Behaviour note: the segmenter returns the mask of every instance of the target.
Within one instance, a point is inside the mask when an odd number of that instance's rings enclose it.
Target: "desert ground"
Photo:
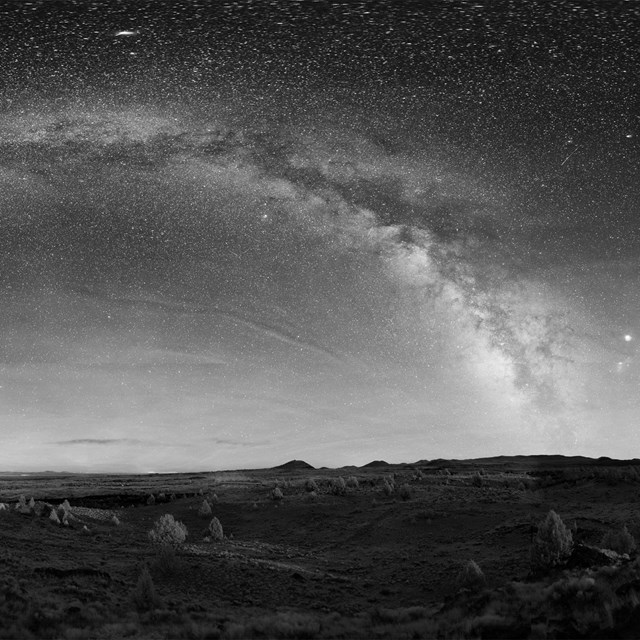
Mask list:
[[[394,465],[379,460],[360,468],[316,469],[299,460],[272,469],[162,475],[3,474],[0,482],[0,638],[636,638],[640,633],[640,570],[632,538],[640,536],[640,461],[532,456],[461,461],[440,460]],[[531,559],[539,528],[550,510],[556,511],[571,534],[571,553],[543,568]],[[148,535],[166,513],[187,528],[185,540],[162,544]],[[222,525],[222,536],[213,534],[209,526],[214,517]],[[480,568],[469,573],[469,560]]]

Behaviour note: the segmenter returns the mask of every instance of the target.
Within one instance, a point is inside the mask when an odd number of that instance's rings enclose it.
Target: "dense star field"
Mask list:
[[[638,34],[640,13],[637,2],[438,0],[428,2],[76,1],[33,0],[0,5],[0,423],[3,437],[0,470],[174,471],[270,466],[295,457],[317,466],[485,455],[551,453],[630,458],[638,453],[640,300]]]

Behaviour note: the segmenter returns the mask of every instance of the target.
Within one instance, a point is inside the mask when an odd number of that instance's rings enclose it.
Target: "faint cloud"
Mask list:
[[[81,439],[72,439],[52,442],[51,444],[64,445],[84,445],[88,444],[93,445],[103,445],[126,444],[141,444],[145,442],[143,440],[126,438],[113,438],[109,439],[87,438],[83,438]]]

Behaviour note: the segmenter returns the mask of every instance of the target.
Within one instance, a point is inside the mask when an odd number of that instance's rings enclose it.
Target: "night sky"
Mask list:
[[[0,14],[0,470],[179,471],[267,467],[298,457],[316,466],[538,453],[640,458],[640,81],[640,2],[628,1],[424,0],[420,2],[133,0],[3,0]]]

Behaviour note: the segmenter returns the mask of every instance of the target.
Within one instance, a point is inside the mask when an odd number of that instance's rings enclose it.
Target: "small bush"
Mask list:
[[[400,497],[404,501],[410,500],[412,497],[413,492],[411,488],[408,484],[404,483],[406,484],[401,485],[399,492]]]
[[[152,494],[150,494],[147,499],[146,502],[147,505],[150,506],[155,504],[156,500],[155,501],[155,496]]]
[[[118,526],[120,525],[120,521],[116,515],[115,514],[111,517],[110,521],[114,526]]]
[[[388,496],[392,495],[395,489],[395,484],[391,481],[385,478],[383,484],[382,489],[384,494]]]
[[[278,501],[282,500],[284,496],[282,490],[277,486],[271,491],[271,496],[274,501]]]
[[[306,480],[305,485],[305,490],[309,493],[318,491],[318,486],[315,480],[311,478],[310,478]]]
[[[346,483],[342,477],[341,477],[331,479],[330,490],[331,494],[338,496],[346,495]]]
[[[476,487],[482,487],[483,485],[483,479],[482,475],[478,472],[476,472],[472,477],[471,481],[473,486]]]
[[[571,553],[573,545],[573,538],[571,532],[566,526],[558,514],[554,511],[550,509],[544,521],[539,524],[537,532],[531,552],[532,566],[536,569],[544,569],[554,567],[560,565],[568,558]]]
[[[198,515],[202,517],[207,517],[211,515],[212,514],[212,510],[210,505],[208,501],[204,499],[198,511]]]
[[[359,489],[359,482],[356,476],[351,476],[346,480],[346,485],[347,487],[355,490]]]
[[[132,598],[136,608],[140,611],[148,611],[160,607],[160,601],[157,595],[153,581],[148,569],[145,566],[140,573]]]
[[[181,566],[180,561],[176,554],[174,547],[169,545],[159,545],[152,568],[154,575],[159,575],[165,577],[171,577],[175,576],[179,573]]]
[[[469,560],[462,568],[458,574],[456,582],[459,589],[468,589],[472,591],[478,591],[486,586],[486,579],[479,565],[474,560]]]
[[[211,539],[215,541],[223,541],[224,537],[223,528],[218,518],[214,517],[209,524],[208,528],[210,535]]]
[[[156,521],[153,528],[149,531],[148,535],[151,541],[157,544],[178,545],[184,542],[188,534],[186,526],[180,522],[175,520],[172,514],[165,514]]]
[[[56,524],[60,525],[60,520],[57,513],[54,509],[52,509],[49,516],[49,519]]]
[[[605,533],[602,539],[601,547],[612,550],[620,554],[630,554],[636,547],[636,541],[625,525],[619,530],[610,530]]]
[[[215,493],[213,493],[208,499],[211,504],[216,504],[219,502],[219,498],[217,494]]]

